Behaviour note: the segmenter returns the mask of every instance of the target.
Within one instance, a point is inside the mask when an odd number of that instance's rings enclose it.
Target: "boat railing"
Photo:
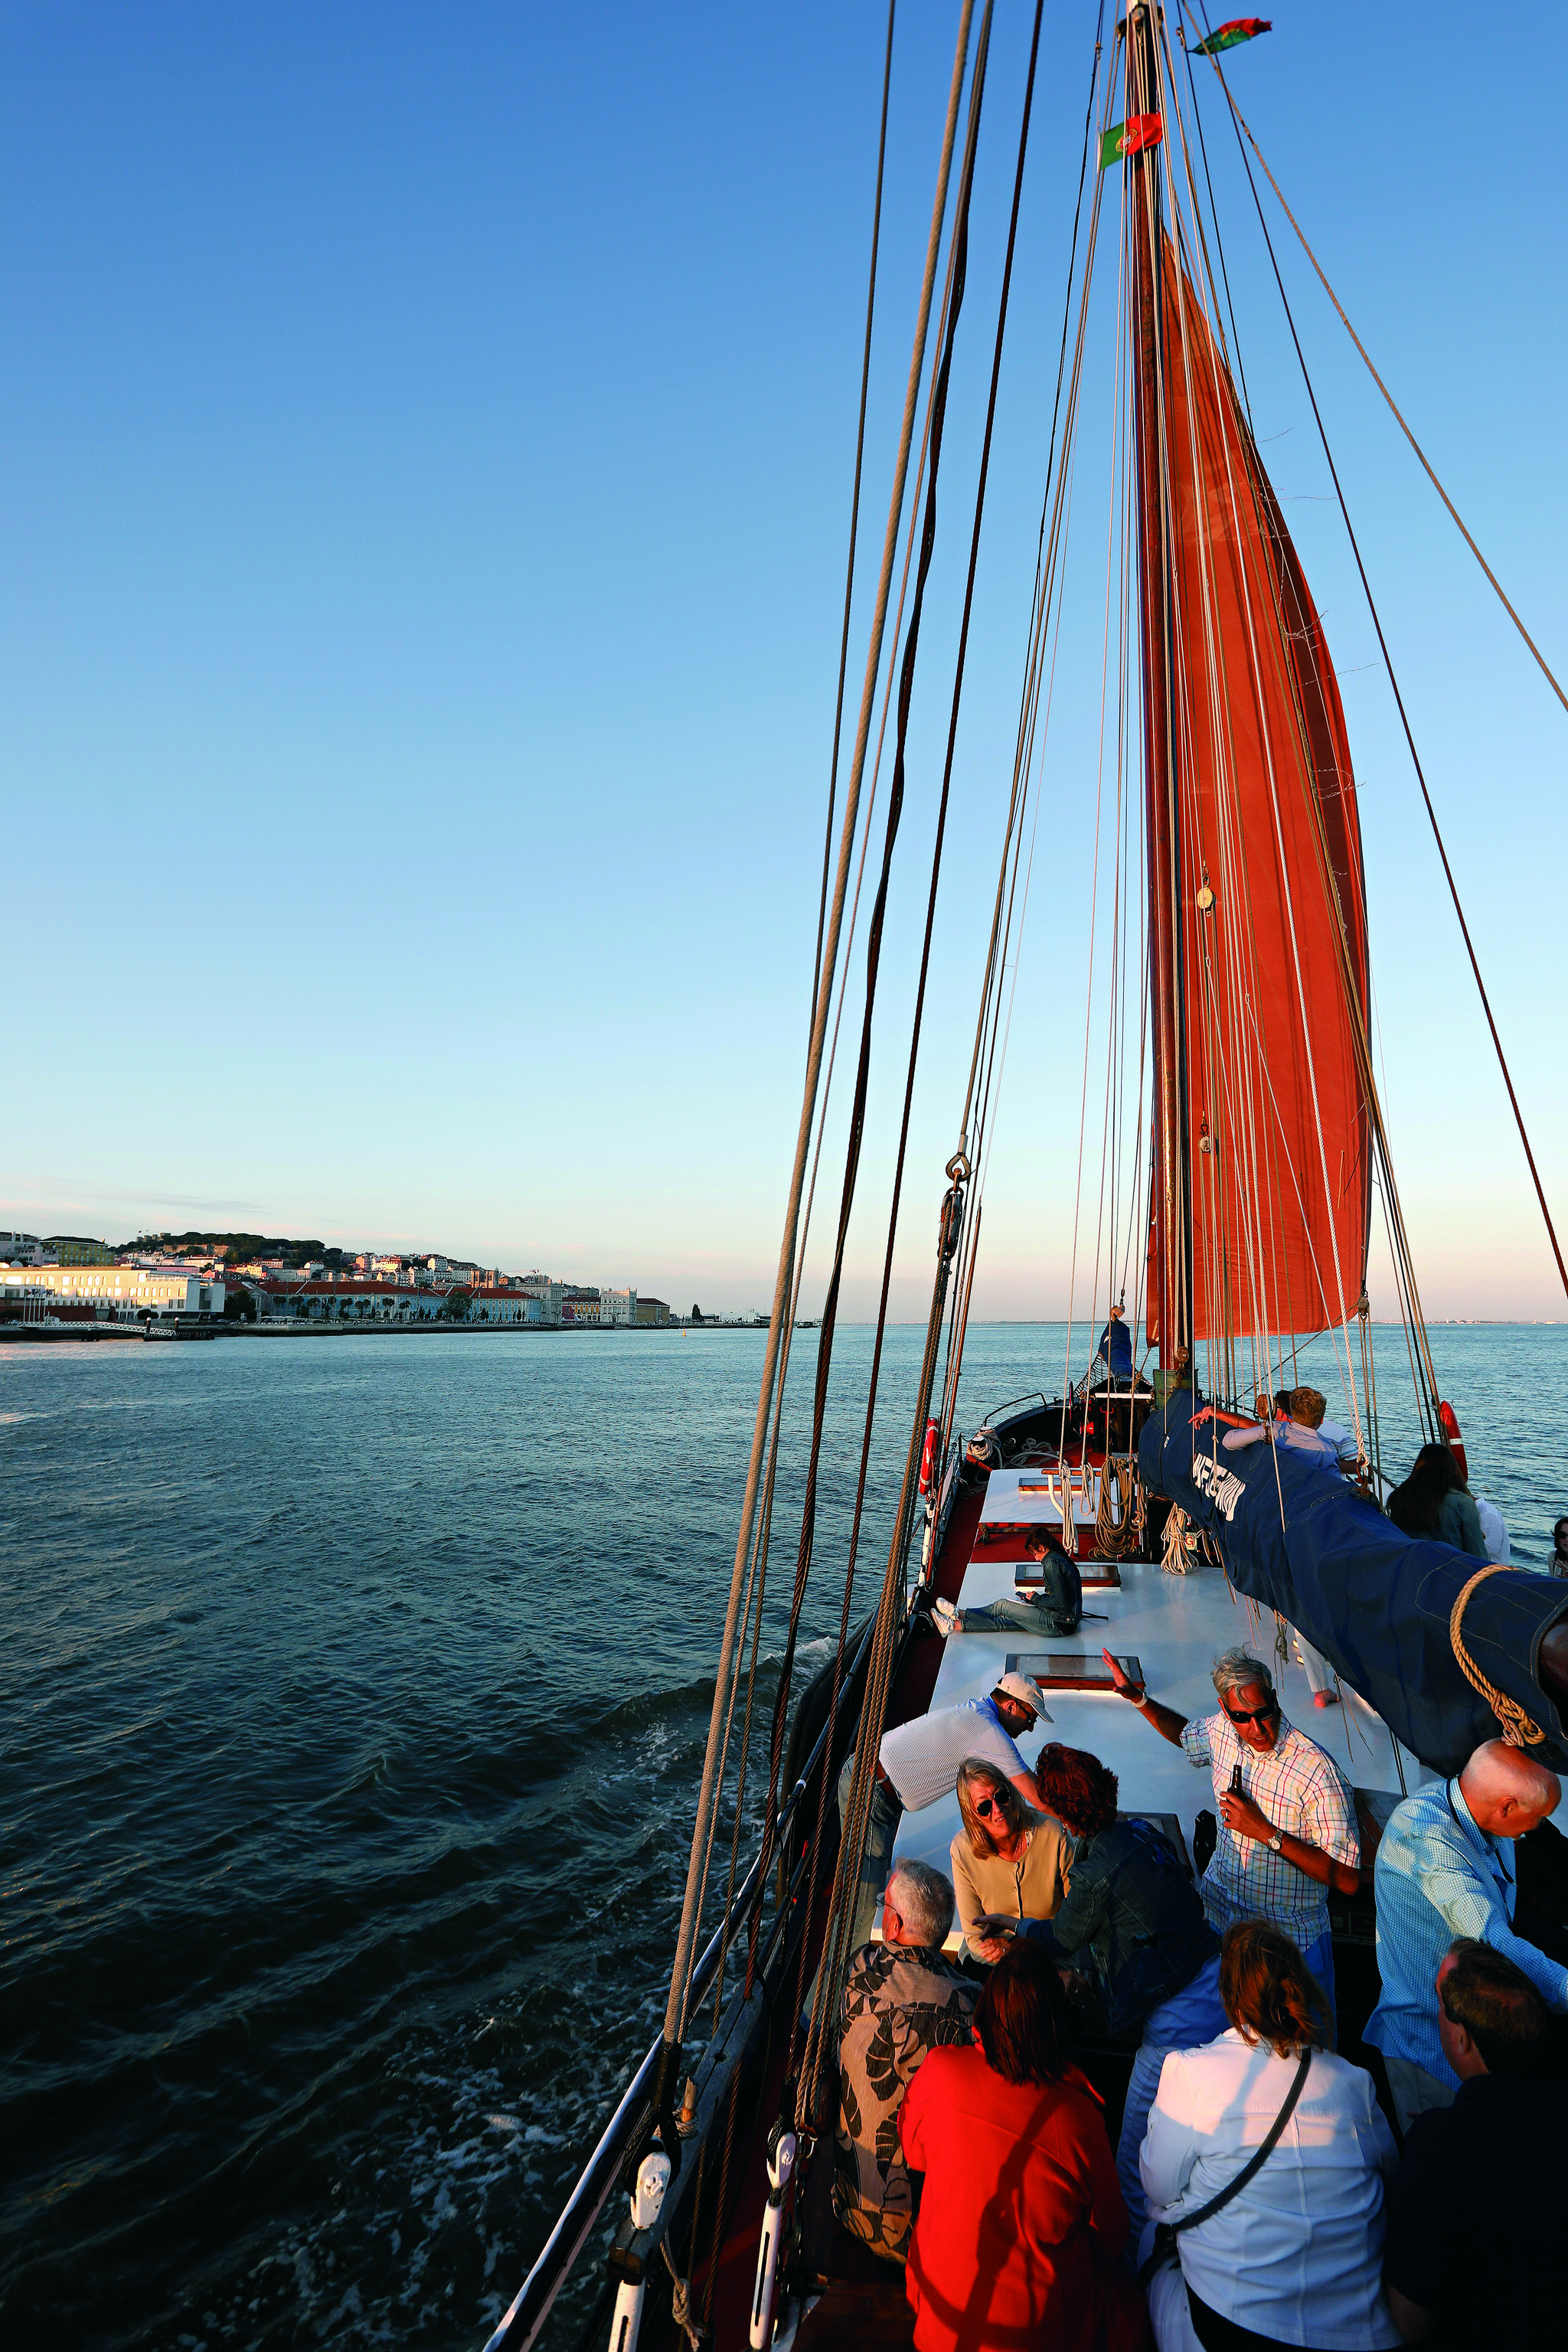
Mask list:
[[[619,2177],[629,2150],[643,2123],[655,2084],[663,2044],[657,2037],[637,2067],[517,2295],[486,2343],[483,2352],[531,2352],[559,2294],[583,2250]],[[698,1960],[692,1973],[688,2007],[693,2011],[711,1985],[726,1952],[764,1897],[763,1854],[759,1851],[727,1914]],[[838,1725],[856,1689],[874,1627],[874,1619],[864,1628],[845,1671],[837,1710],[822,1730],[778,1818],[773,1846],[781,1847],[816,1770],[825,1764]],[[765,1976],[788,1917],[788,1906],[782,1905],[758,1975]]]
[[[1015,1406],[1037,1402],[1043,1408],[1047,1408],[1049,1402],[1041,1391],[1024,1392],[986,1412],[980,1424],[982,1428],[994,1429],[1004,1415],[1012,1412]]]

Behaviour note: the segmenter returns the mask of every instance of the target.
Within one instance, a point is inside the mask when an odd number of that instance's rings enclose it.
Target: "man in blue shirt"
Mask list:
[[[1382,1990],[1363,2038],[1382,2050],[1402,2129],[1419,2113],[1450,2105],[1459,2084],[1440,2037],[1434,1986],[1439,1969],[1456,1937],[1474,1938],[1513,1959],[1554,2011],[1568,2011],[1568,1971],[1512,1932],[1517,1877],[1512,1843],[1554,1811],[1563,1793],[1556,1777],[1513,1747],[1494,1739],[1477,1749],[1458,1777],[1427,1786],[1395,1807],[1379,1845],[1374,1866],[1377,1952]]]
[[[1131,1335],[1122,1318],[1123,1308],[1119,1305],[1111,1307],[1110,1320],[1102,1331],[1094,1364],[1105,1364],[1108,1376],[1112,1381],[1131,1381],[1133,1370],[1133,1359]]]

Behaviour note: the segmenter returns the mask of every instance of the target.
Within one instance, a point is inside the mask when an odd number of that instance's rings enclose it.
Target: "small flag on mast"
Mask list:
[[[1271,21],[1250,17],[1228,21],[1194,47],[1194,55],[1215,56],[1226,50],[1253,38],[1272,29]]]
[[[1102,134],[1100,146],[1100,169],[1158,144],[1163,137],[1163,117],[1156,112],[1130,118],[1127,121],[1112,126]]]

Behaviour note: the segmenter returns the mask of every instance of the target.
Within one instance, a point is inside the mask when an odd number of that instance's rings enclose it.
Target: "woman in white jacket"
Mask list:
[[[1234,1925],[1222,1940],[1220,1990],[1231,2029],[1206,2047],[1167,2055],[1139,2160],[1150,2216],[1140,2256],[1149,2258],[1156,2227],[1197,2213],[1241,2174],[1286,2105],[1305,2053],[1310,2062],[1282,2133],[1252,2176],[1213,2217],[1179,2231],[1176,2253],[1146,2282],[1158,2352],[1247,2352],[1267,2346],[1310,2347],[1311,2352],[1382,2352],[1401,2343],[1381,2286],[1384,2180],[1398,2168],[1394,2144],[1366,2074],[1332,2053],[1320,1990],[1290,1940],[1267,1921]]]

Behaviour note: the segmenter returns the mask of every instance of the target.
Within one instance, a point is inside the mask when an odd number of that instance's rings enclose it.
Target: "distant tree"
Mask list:
[[[224,1315],[225,1320],[254,1322],[258,1319],[258,1309],[255,1297],[249,1290],[240,1286],[234,1286],[226,1290]]]
[[[691,1310],[690,1320],[693,1324],[700,1325],[704,1319],[700,1306],[694,1303]]]

